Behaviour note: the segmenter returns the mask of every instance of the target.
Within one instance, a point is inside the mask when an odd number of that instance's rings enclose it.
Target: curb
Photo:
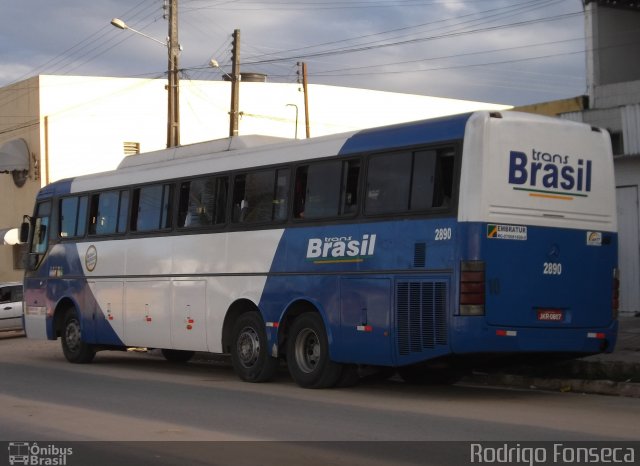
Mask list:
[[[480,375],[476,374],[463,379],[463,381],[471,383],[492,386],[505,386],[517,388],[535,389],[551,391],[557,391],[565,393],[583,393],[640,398],[640,383],[606,380],[566,379],[504,374],[492,374]]]

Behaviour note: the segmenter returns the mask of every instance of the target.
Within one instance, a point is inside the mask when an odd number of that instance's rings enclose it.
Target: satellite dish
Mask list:
[[[14,179],[14,183],[19,187],[23,186],[26,181],[29,169],[29,151],[28,146],[25,140],[20,138],[11,140],[0,146],[0,173],[11,173]]]

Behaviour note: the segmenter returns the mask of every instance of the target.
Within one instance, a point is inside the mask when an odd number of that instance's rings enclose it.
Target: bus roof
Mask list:
[[[466,122],[472,114],[464,114],[399,124],[302,140],[294,140],[257,135],[232,137],[160,150],[126,157],[114,171],[91,174],[58,181],[42,189],[38,197],[46,197],[58,193],[81,192],[182,177],[269,165],[338,155],[343,156],[366,152],[378,151],[462,139]]]

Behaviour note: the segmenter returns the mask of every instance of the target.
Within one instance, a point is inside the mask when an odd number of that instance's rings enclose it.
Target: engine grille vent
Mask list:
[[[446,318],[447,284],[443,281],[426,282],[428,281],[414,282],[396,282],[396,325],[398,336],[398,351],[401,356],[433,349],[438,345],[447,345],[447,323]]]
[[[416,243],[414,246],[414,261],[413,266],[415,267],[424,268],[426,265],[426,243]]]

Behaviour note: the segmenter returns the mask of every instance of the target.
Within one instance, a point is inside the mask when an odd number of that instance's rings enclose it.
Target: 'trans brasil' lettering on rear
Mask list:
[[[566,200],[571,200],[575,197],[586,197],[591,190],[592,174],[592,161],[566,155],[554,154],[533,149],[530,156],[521,151],[510,151],[509,170],[509,184],[516,185],[513,190],[528,191],[530,196]]]
[[[361,239],[355,239],[351,236],[334,237],[314,238],[309,239],[308,244],[306,258],[316,263],[358,262],[362,262],[365,257],[373,256],[375,250],[376,234],[364,234]]]

